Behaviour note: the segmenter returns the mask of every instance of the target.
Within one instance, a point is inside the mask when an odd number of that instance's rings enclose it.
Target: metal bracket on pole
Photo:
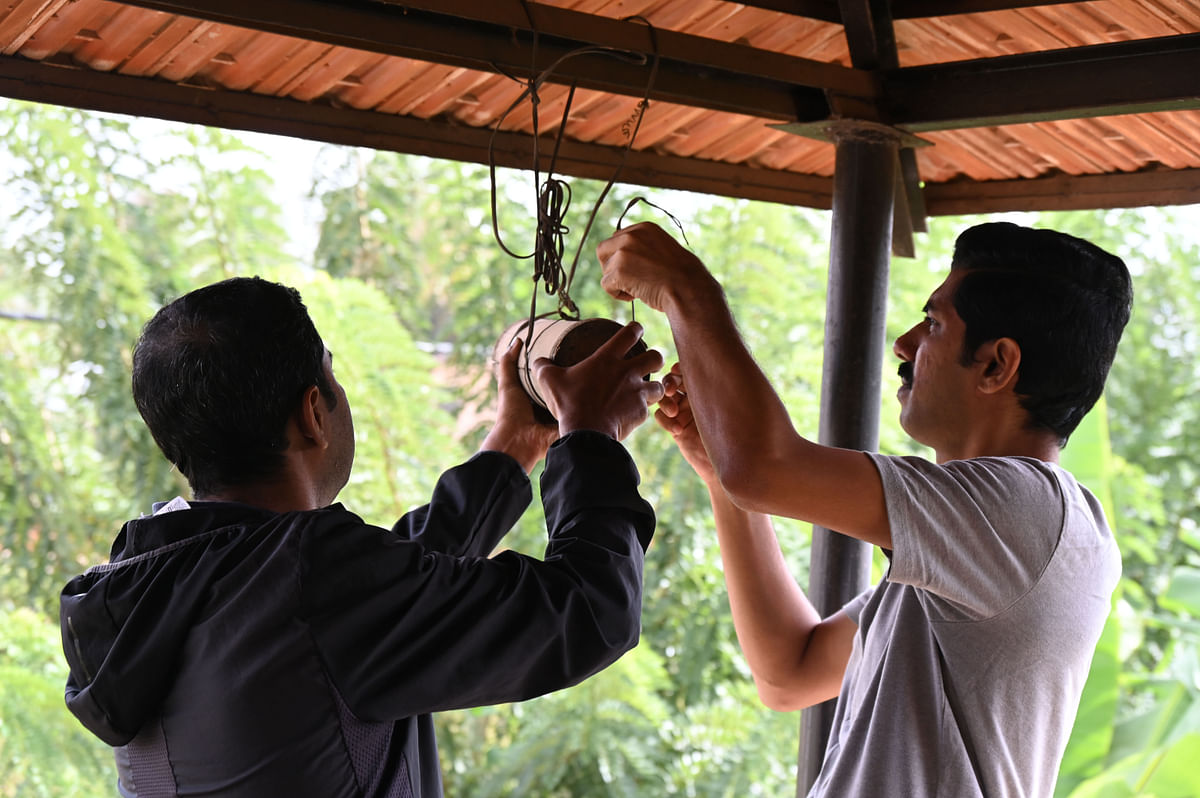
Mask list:
[[[933,142],[897,127],[867,120],[843,118],[832,118],[815,122],[771,124],[769,127],[811,139],[833,143],[846,140],[853,140],[882,143],[895,141],[901,148],[915,148],[932,146]]]
[[[845,118],[831,118],[816,122],[774,124],[773,128],[815,140],[832,143],[855,142],[885,144],[896,143],[900,165],[897,171],[896,200],[892,248],[893,254],[912,258],[916,253],[912,233],[927,231],[926,212],[916,160],[913,150],[934,145],[930,141],[900,128],[869,120]]]

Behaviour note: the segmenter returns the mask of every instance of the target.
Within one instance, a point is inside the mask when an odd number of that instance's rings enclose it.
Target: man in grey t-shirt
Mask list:
[[[898,339],[900,423],[914,439],[932,448],[936,459],[896,458],[821,446],[797,434],[785,408],[742,342],[719,285],[699,260],[653,224],[627,227],[599,246],[604,288],[617,299],[637,298],[668,315],[679,356],[656,416],[709,487],[735,627],[762,700],[776,710],[799,709],[837,696],[833,733],[812,796],[1049,796],[1120,568],[1120,558],[1097,500],[1057,464],[1061,447],[1101,393],[1133,300],[1130,277],[1123,261],[1076,237],[996,222],[972,227],[959,237],[949,275],[928,299],[923,320]],[[793,516],[871,543],[887,551],[892,563],[879,585],[822,619],[791,576],[770,524],[770,515]]]

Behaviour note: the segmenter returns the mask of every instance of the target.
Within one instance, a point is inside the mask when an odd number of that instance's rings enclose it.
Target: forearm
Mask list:
[[[683,373],[687,375],[687,395],[695,414],[697,426],[717,476],[726,490],[741,504],[747,487],[766,486],[766,480],[780,471],[774,466],[788,459],[786,451],[804,442],[796,432],[785,407],[743,341],[719,286],[715,281],[682,287],[665,308]]]
[[[431,550],[458,556],[486,556],[519,519],[532,499],[532,485],[513,458],[491,451],[483,451],[466,462],[445,471],[438,479],[429,502],[407,513],[395,523],[391,530],[403,539],[414,541]]]
[[[783,694],[803,687],[803,661],[810,636],[820,623],[820,616],[791,575],[768,516],[742,510],[732,503],[719,486],[709,487],[733,620],[741,648],[765,703],[774,706],[784,702]]]
[[[405,541],[391,541],[358,524],[333,533],[306,536],[303,612],[328,663],[334,681],[353,711],[378,719],[527,699],[575,683],[605,667],[638,642],[645,551],[654,529],[653,509],[638,494],[636,468],[620,444],[596,432],[578,432],[561,441],[548,455],[541,489],[550,535],[543,561],[509,550],[492,557],[445,555]]]
[[[798,434],[786,408],[742,340],[718,284],[701,282],[680,290],[664,304],[671,325],[695,423],[720,484],[736,505],[746,510],[805,520],[884,547],[890,547],[890,531],[878,471],[863,452],[820,445]]]

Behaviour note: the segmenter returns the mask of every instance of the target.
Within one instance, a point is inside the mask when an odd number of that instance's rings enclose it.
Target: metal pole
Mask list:
[[[876,125],[842,121],[833,131],[836,153],[819,440],[822,444],[871,451],[877,449],[884,331],[899,137]],[[814,527],[808,595],[822,618],[834,612],[867,586],[870,570],[870,545],[820,527]],[[802,711],[797,796],[806,796],[820,769],[833,720],[833,700]]]

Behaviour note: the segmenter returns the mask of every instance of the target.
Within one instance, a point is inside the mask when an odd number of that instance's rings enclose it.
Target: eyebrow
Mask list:
[[[935,297],[936,296],[931,295],[922,308],[923,313],[942,311],[946,304]]]

